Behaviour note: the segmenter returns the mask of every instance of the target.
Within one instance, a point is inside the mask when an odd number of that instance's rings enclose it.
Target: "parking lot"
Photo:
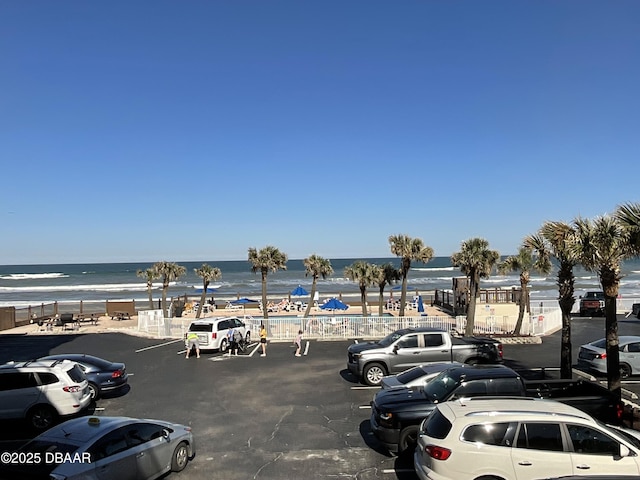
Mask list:
[[[267,357],[260,357],[258,350],[252,355],[229,357],[216,353],[204,353],[200,359],[184,359],[184,345],[179,341],[155,340],[113,333],[86,335],[0,335],[0,361],[23,360],[54,353],[88,353],[127,364],[130,388],[123,395],[99,400],[95,406],[94,415],[120,415],[161,419],[191,425],[196,439],[197,456],[183,472],[167,477],[178,479],[247,479],[314,478],[415,479],[411,459],[392,457],[380,448],[370,433],[368,404],[376,390],[357,383],[346,371],[346,349],[349,342],[303,342],[303,357],[295,357],[293,343],[269,343]],[[504,349],[507,364],[518,367],[559,366],[559,332],[545,338],[542,345],[506,345]],[[573,352],[575,358],[580,344],[603,337],[604,319],[575,319],[573,326]],[[2,428],[2,450],[13,449],[28,438],[24,430]],[[640,334],[640,321],[620,319],[620,334]],[[633,379],[623,385],[630,390],[638,390]]]

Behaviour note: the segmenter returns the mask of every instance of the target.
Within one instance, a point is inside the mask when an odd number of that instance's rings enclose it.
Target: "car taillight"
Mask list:
[[[65,392],[72,393],[80,392],[82,390],[81,387],[77,386],[65,386],[67,387],[63,387],[63,389]]]
[[[433,445],[427,445],[424,449],[427,454],[431,457],[437,460],[447,460],[451,454],[451,450]]]
[[[623,417],[624,412],[624,408],[623,404],[618,403],[616,406],[616,418],[621,421]]]
[[[211,335],[211,339],[214,340],[217,338],[217,332],[213,332]]]
[[[500,342],[497,346],[499,358],[503,358],[503,346]]]
[[[597,359],[601,359],[604,360],[607,358],[607,354],[605,353],[600,353],[602,354],[598,354],[594,357]]]
[[[117,370],[112,373],[111,377],[115,379],[118,378],[122,377],[123,373],[121,370]]]

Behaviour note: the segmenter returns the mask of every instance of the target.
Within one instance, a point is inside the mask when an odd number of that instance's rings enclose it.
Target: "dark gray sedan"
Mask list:
[[[25,460],[16,463],[8,478],[45,478],[70,480],[103,479],[132,480],[145,479],[152,480],[160,477],[171,471],[176,472],[183,470],[195,453],[195,446],[190,427],[159,420],[140,419],[124,417],[83,417],[70,420],[50,429],[24,445],[16,454],[16,458]]]
[[[89,387],[92,399],[97,400],[105,393],[121,389],[128,383],[128,377],[125,364],[120,362],[114,362],[90,355],[84,354],[58,354],[40,358],[40,360],[69,360],[78,364],[85,374],[89,383]]]

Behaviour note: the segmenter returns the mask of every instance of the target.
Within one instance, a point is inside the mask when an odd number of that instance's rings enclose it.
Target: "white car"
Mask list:
[[[630,435],[601,423],[576,408],[557,402],[524,397],[497,399],[478,398],[440,403],[434,412],[422,422],[414,455],[414,465],[418,477],[423,480],[478,480],[482,479],[531,480],[574,475],[640,475],[640,444]]]
[[[85,409],[91,403],[91,396],[86,376],[76,362],[65,360],[40,360],[27,362],[10,362],[0,366],[0,419],[26,419],[30,426],[38,430],[45,430],[54,424],[58,416],[66,416],[76,414]]]
[[[640,372],[640,336],[620,336],[618,340],[620,378],[625,379]],[[607,374],[606,356],[606,338],[603,338],[581,346],[579,351],[578,360],[579,365],[602,374]]]
[[[227,351],[229,344],[227,336],[230,329],[234,328],[239,331],[248,344],[250,343],[251,335],[250,326],[236,317],[227,317],[223,318],[212,318],[197,320],[193,321],[189,326],[188,332],[185,335],[185,345],[189,348],[187,337],[189,333],[194,332],[198,335],[199,348],[202,350],[218,350],[223,353]]]

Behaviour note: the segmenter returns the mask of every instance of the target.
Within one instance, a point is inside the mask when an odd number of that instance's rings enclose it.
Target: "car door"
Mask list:
[[[511,450],[511,459],[517,480],[532,480],[550,477],[557,477],[571,475],[573,471],[573,467],[570,453],[565,450],[560,423],[530,422],[521,422],[517,433],[515,445]]]
[[[640,372],[640,342],[634,342],[626,345],[623,351],[620,351],[620,362],[628,363],[632,369],[632,373],[635,374]]]
[[[421,333],[423,346],[419,355],[421,364],[449,361],[451,360],[451,351],[445,340],[443,333],[438,332]]]
[[[106,434],[95,442],[88,450],[90,457],[95,465],[95,475],[98,480],[138,480],[137,463],[135,456],[136,452],[131,448],[127,441],[125,434],[127,427],[121,427]]]
[[[164,427],[153,423],[136,423],[127,427],[125,434],[128,443],[134,452],[135,456],[138,474],[138,480],[145,480],[156,476],[169,470],[172,452],[170,448],[170,443],[163,434]]]
[[[240,320],[236,318],[233,319],[235,329],[239,331],[244,339],[245,335],[246,337],[246,327],[244,323]]]
[[[571,443],[571,456],[574,475],[594,475],[598,474],[621,475],[636,475],[640,474],[637,461],[638,456],[630,456],[620,457],[620,442],[606,433],[594,427],[574,424],[567,424],[566,426]]]
[[[23,417],[27,410],[36,403],[40,396],[41,392],[36,378],[33,372],[14,372],[0,373],[0,418],[18,418]]]
[[[410,333],[403,336],[394,343],[393,352],[389,357],[389,365],[391,373],[398,373],[404,371],[421,363],[421,348],[419,342],[419,333]]]

